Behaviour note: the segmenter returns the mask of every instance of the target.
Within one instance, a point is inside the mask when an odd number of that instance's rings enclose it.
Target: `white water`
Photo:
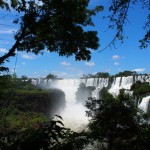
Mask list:
[[[81,125],[85,127],[85,126],[88,122],[88,120],[86,116],[85,110],[86,110],[83,104],[79,103],[76,102],[76,98],[75,94],[80,84],[80,83],[84,83],[87,81],[84,79],[81,80],[77,79],[66,79],[62,80],[58,80],[54,81],[52,85],[51,86],[55,88],[61,89],[65,94],[66,103],[66,107],[65,108],[60,114],[62,117],[64,121],[65,126],[71,128],[73,129],[71,130],[80,130],[81,126]]]
[[[150,96],[146,96],[148,97],[144,97],[138,107],[144,111],[144,113],[148,113],[150,109]]]
[[[115,78],[114,82],[112,84],[111,89],[110,87],[109,92],[113,94],[114,95],[118,95],[119,94],[119,90],[122,89],[130,90],[132,84],[134,83],[133,80],[134,77],[133,76],[130,76],[126,77],[119,77]]]
[[[99,91],[104,87],[108,87],[106,86],[110,85],[109,80],[108,78],[91,78],[89,79],[73,79],[53,80],[40,80],[42,79],[36,80],[32,79],[32,84],[36,84],[35,85],[39,84],[45,87],[49,88],[51,87],[60,89],[65,93],[66,103],[66,108],[62,111],[60,115],[63,117],[65,124],[65,126],[71,127],[73,129],[77,130],[82,126],[84,127],[88,122],[88,120],[85,114],[85,110],[86,110],[83,104],[79,103],[77,103],[75,98],[75,94],[80,84],[80,83],[84,83],[87,86],[92,86],[96,87],[96,89],[92,94],[93,97],[99,98]],[[134,76],[122,77],[115,77],[110,87],[109,92],[113,94],[113,95],[117,95],[118,94],[120,89],[124,88],[125,89],[130,90],[131,85],[135,82],[139,80],[142,82],[144,82],[145,81],[150,83],[150,76],[146,76],[142,75],[143,76],[138,76],[132,77]],[[144,113],[148,111],[149,101],[150,103],[149,99],[150,97],[143,99],[140,105],[139,104],[139,108],[143,109]]]

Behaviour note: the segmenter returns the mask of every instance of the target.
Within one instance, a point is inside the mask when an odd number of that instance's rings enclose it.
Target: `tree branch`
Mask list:
[[[9,52],[5,54],[1,57],[0,58],[0,65],[4,63],[4,61],[10,57],[11,56],[15,56],[16,54],[15,55],[15,50],[16,50],[20,42],[24,36],[25,34],[26,26],[24,26],[22,30],[22,32],[20,36],[16,41],[15,43],[9,51]]]
[[[123,26],[125,22],[126,18],[127,20],[127,15],[130,4],[130,0],[127,2],[126,10],[125,8],[124,12],[122,16],[121,15],[122,12],[120,12],[120,16],[118,16],[118,20],[116,22],[117,30],[118,30],[116,34],[109,44],[106,46],[101,50],[98,52],[101,52],[105,50],[112,45],[115,47],[114,43],[119,36],[119,34],[120,36],[122,31],[123,33]],[[114,11],[113,9],[114,13],[112,14],[112,18],[116,17],[115,16],[116,13],[117,15],[117,8],[118,10],[119,12],[119,8],[116,7],[118,6],[115,6],[116,8]],[[122,23],[119,23],[120,22]]]

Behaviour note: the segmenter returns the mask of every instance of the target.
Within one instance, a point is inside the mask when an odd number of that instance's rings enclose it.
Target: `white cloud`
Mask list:
[[[63,78],[67,78],[71,76],[67,73],[65,72],[59,72],[58,76]]]
[[[97,73],[98,72],[93,72],[92,75],[96,75]]]
[[[66,66],[70,66],[70,64],[64,61],[60,63],[61,65]]]
[[[3,29],[5,30],[0,30],[0,34],[13,34],[11,33],[18,31],[15,29]]]
[[[17,73],[17,70],[15,69],[16,70],[12,69],[10,71],[12,74]]]
[[[119,63],[117,62],[115,62],[114,65],[119,65]]]
[[[144,72],[145,70],[145,68],[138,68],[131,71],[141,72]]]
[[[72,71],[76,71],[76,69],[72,67],[67,67],[67,70]]]
[[[117,60],[121,57],[118,55],[113,55],[112,58],[113,60]]]
[[[41,78],[42,77],[40,73],[38,72],[31,72],[33,73],[28,76],[30,78]]]
[[[52,74],[53,74],[55,75],[59,72],[54,70],[53,69]]]
[[[90,67],[96,66],[95,65],[95,63],[93,62],[87,62],[84,64]]]
[[[48,73],[48,70],[44,70],[45,73]]]
[[[56,71],[52,71],[52,74],[57,75],[57,77],[62,78],[72,78],[73,76],[73,75],[69,73]]]
[[[83,75],[83,73],[79,73],[75,75],[78,77],[82,77]]]
[[[24,62],[22,62],[22,65],[26,65],[26,63]]]
[[[3,53],[7,53],[8,51],[8,50],[4,48],[0,48],[0,52]]]
[[[24,54],[23,53],[22,58],[27,59],[34,59],[34,57],[30,55]]]

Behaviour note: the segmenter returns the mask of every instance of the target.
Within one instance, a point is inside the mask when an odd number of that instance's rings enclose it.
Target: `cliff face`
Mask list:
[[[7,93],[3,94],[3,98],[0,102],[1,108],[3,107],[16,108],[21,111],[24,112],[32,112],[43,113],[47,116],[51,116],[58,112],[65,107],[65,96],[63,92],[59,90],[53,89],[54,90],[51,89],[47,90],[36,90],[32,91],[26,90],[20,90],[14,91],[11,93]]]

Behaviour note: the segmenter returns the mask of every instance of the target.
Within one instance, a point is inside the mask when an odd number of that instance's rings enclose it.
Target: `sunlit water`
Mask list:
[[[144,113],[148,113],[150,110],[150,96],[146,96],[148,97],[144,97],[139,105],[139,108],[143,110]]]
[[[113,94],[113,95],[117,95],[118,94],[120,89],[124,88],[125,89],[130,90],[131,85],[135,82],[139,80],[142,82],[144,82],[145,81],[150,83],[150,76],[147,76],[144,75],[140,76],[135,76],[121,77],[117,77],[113,79],[112,83],[111,84],[108,78],[100,78],[80,79],[71,79],[55,80],[53,81],[49,79],[50,80],[44,80],[42,81],[41,79],[37,80],[32,80],[32,83],[36,85],[38,84],[42,84],[43,87],[52,88],[56,88],[60,89],[65,93],[66,105],[65,109],[62,110],[60,114],[63,118],[65,126],[70,128],[73,130],[79,130],[85,128],[88,122],[88,118],[86,116],[86,112],[85,114],[86,109],[82,103],[77,103],[76,100],[76,93],[80,84],[80,83],[84,83],[87,86],[92,86],[96,87],[96,90],[94,91],[92,96],[99,97],[99,92],[103,87],[107,87],[109,84],[110,90],[109,88],[109,92]],[[143,100],[140,105],[139,107],[144,110],[145,113],[148,109],[149,101],[146,97],[146,100]]]
[[[71,128],[73,130],[80,130],[86,127],[86,126],[88,122],[88,118],[86,116],[85,109],[86,111],[85,105],[84,107],[83,103],[77,103],[76,99],[76,95],[75,94],[77,91],[80,83],[84,83],[86,81],[84,80],[69,79],[67,80],[62,80],[56,81],[53,85],[54,88],[58,88],[62,90],[65,93],[66,105],[65,109],[63,110],[62,111],[60,114],[62,117],[64,121],[63,122],[65,126]]]
[[[81,104],[76,104],[70,105],[71,104],[67,105],[65,109],[64,108],[64,112],[63,110],[60,115],[63,117],[65,126],[66,127],[72,128],[71,129],[76,131],[80,130],[85,129],[88,122],[88,120],[85,114],[85,107]]]

